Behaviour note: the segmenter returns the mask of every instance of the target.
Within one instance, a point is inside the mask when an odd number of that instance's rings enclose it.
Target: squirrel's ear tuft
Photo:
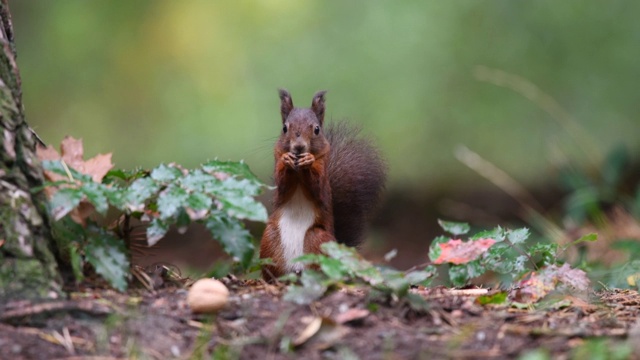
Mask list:
[[[325,107],[325,97],[326,91],[318,91],[314,96],[312,102],[311,109],[316,115],[321,125],[322,125],[324,119]]]
[[[292,99],[288,91],[284,89],[279,89],[279,95],[281,102],[280,110],[281,110],[282,121],[285,122],[289,114],[293,109],[294,108],[293,104]]]

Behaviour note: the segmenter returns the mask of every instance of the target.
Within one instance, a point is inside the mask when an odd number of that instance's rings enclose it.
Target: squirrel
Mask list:
[[[304,268],[304,264],[292,262],[295,258],[308,253],[321,253],[321,245],[326,242],[335,241],[351,246],[358,246],[362,241],[366,223],[379,203],[386,179],[386,165],[380,153],[369,138],[359,136],[360,129],[342,122],[331,124],[325,128],[324,123],[326,91],[319,91],[313,97],[310,108],[295,108],[290,94],[282,88],[279,92],[282,129],[274,148],[275,166],[274,175],[276,188],[273,203],[274,209],[268,220],[260,245],[260,258],[271,258],[273,262],[262,267],[263,279],[271,281],[289,272],[299,272]]]

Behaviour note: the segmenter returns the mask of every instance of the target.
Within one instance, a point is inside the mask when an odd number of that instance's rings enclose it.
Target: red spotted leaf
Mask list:
[[[458,265],[459,264],[464,264],[472,261],[476,259],[490,248],[496,241],[489,238],[482,238],[477,240],[464,242],[458,239],[452,239],[445,243],[439,244],[441,251],[440,255],[434,262],[434,264],[450,263]]]

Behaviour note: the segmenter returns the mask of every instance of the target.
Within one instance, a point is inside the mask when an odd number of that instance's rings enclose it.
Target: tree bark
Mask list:
[[[0,132],[2,130],[0,156],[0,300],[11,298],[32,298],[55,297],[61,294],[62,281],[51,247],[53,243],[49,223],[49,219],[43,192],[34,192],[30,190],[43,185],[43,173],[40,163],[35,155],[35,147],[38,139],[25,121],[21,95],[21,81],[17,67],[12,24],[7,0],[0,1]]]

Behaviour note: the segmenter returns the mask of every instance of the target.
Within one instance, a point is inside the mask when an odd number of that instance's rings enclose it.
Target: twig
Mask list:
[[[432,265],[432,261],[429,261],[416,265],[413,266],[404,271],[405,273],[406,274],[423,268],[427,266]]]
[[[596,167],[602,160],[602,156],[596,149],[596,141],[554,98],[544,92],[538,87],[530,81],[520,76],[508,73],[502,70],[489,68],[484,66],[475,66],[473,73],[477,80],[487,82],[502,87],[508,88],[521,95],[535,104],[545,111],[553,119],[572,137],[576,144],[592,162]]]
[[[96,315],[107,315],[113,313],[113,309],[109,307],[90,301],[83,301],[79,302],[73,301],[59,301],[55,302],[52,302],[29,304],[18,309],[5,311],[0,316],[0,322],[8,322],[22,318],[38,315],[46,313],[70,311],[80,311]]]
[[[74,181],[73,175],[72,174],[69,168],[64,160],[60,159],[60,163],[61,163],[70,181]]]
[[[460,145],[455,151],[456,158],[465,165],[476,172],[502,190],[516,200],[524,210],[526,215],[530,217],[535,221],[541,223],[540,227],[553,238],[563,240],[565,236],[562,230],[557,226],[545,218],[542,214],[542,207],[528,191],[514,179],[505,172],[473,151],[462,145]],[[529,220],[524,216],[525,221]]]

